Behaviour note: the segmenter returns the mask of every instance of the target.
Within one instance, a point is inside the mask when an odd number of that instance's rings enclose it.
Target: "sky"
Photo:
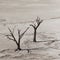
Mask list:
[[[38,15],[41,19],[45,19],[46,21],[43,22],[40,28],[41,28],[40,31],[51,32],[60,32],[60,19],[56,18],[58,19],[49,19],[51,18],[60,17],[60,0],[0,0],[0,19],[5,19],[7,23],[8,22],[19,22],[23,21],[23,22],[35,20]]]
[[[1,19],[5,19],[10,22],[12,21],[12,22],[16,21],[14,22],[19,21],[27,21],[32,20],[36,18],[36,16],[38,16],[43,19],[52,18],[56,17],[60,17],[60,1],[58,0],[0,0],[0,17]]]

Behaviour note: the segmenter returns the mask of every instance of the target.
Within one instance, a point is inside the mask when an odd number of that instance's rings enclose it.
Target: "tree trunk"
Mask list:
[[[17,45],[17,49],[14,51],[21,50],[19,42]]]
[[[21,50],[20,46],[19,42],[17,47],[19,48],[16,49]]]
[[[33,42],[36,42],[36,27],[34,30],[34,37]]]

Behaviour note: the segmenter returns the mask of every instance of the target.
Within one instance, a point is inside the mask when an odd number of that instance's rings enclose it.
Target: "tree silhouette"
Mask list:
[[[14,28],[13,31],[9,28],[8,29],[10,33],[8,34],[2,34],[10,40],[14,41],[16,43],[17,47],[18,48],[14,51],[21,50],[21,45],[20,47],[21,43],[20,45],[21,41],[20,43],[21,39],[29,28],[29,26],[23,33],[19,33],[21,32],[18,28],[17,32],[18,30],[18,41],[14,35]]]
[[[36,37],[37,29],[39,26],[43,21],[44,20],[41,20],[38,16],[35,22],[37,23],[33,24],[30,24],[30,27],[31,25],[34,29],[34,37],[33,42],[36,42]]]

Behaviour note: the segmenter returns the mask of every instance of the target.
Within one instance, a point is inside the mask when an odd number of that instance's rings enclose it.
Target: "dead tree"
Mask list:
[[[29,28],[29,26],[23,33],[19,33],[22,31],[18,30],[18,41],[14,35],[14,30],[12,31],[9,27],[8,29],[10,33],[10,34],[5,35],[4,33],[5,38],[6,37],[10,40],[14,41],[16,43],[17,47],[18,48],[14,51],[21,50],[21,45],[20,47],[21,43],[20,45],[21,41],[20,43],[22,37],[23,37],[25,33]]]
[[[34,35],[33,42],[36,42],[36,37],[37,29],[39,26],[39,25],[44,21],[39,19],[41,18],[37,17],[36,22],[36,24],[30,24],[30,27],[31,25],[34,29]]]

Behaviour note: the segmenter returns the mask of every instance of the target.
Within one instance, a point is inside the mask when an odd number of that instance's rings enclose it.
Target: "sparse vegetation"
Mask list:
[[[27,50],[29,54],[29,50],[31,49],[21,49],[21,39],[29,28],[28,26],[27,29],[22,33],[21,34],[21,30],[18,29],[17,31],[18,33],[18,38],[17,40],[15,34],[14,36],[15,29],[11,30],[12,29],[8,28],[9,32],[9,34],[2,34],[10,40],[14,41],[17,47],[18,48],[14,51],[21,50]],[[32,26],[34,29],[34,37],[33,42],[36,42],[36,36],[37,30],[40,25],[43,21],[44,20],[41,20],[38,16],[35,22],[37,22],[29,25]],[[14,26],[14,28],[15,28],[15,27]]]
[[[10,33],[11,34],[6,34],[8,35],[4,34],[5,38],[6,37],[10,40],[14,41],[16,43],[17,47],[18,48],[14,51],[21,50],[20,44],[21,42],[20,41],[21,39],[29,28],[29,27],[21,34],[20,32],[22,31],[18,30],[17,29],[18,33],[18,40],[15,38],[14,33],[14,28],[13,31],[9,28],[8,29]]]
[[[36,36],[37,30],[39,26],[43,21],[44,20],[42,20],[38,17],[37,16],[36,23],[34,24],[30,24],[30,27],[31,25],[34,29],[34,35],[33,42],[36,42]]]

